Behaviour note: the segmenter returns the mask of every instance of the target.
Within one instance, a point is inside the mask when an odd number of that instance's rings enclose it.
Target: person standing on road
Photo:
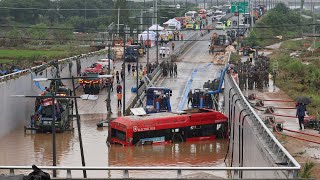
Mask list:
[[[120,72],[116,71],[116,76],[117,84],[121,83],[120,82],[119,73]]]
[[[122,93],[117,93],[117,98],[118,102],[117,100],[118,108],[120,110],[121,110],[122,102]]]
[[[298,117],[299,124],[300,128],[300,130],[303,130],[304,129],[303,124],[304,126],[304,120],[305,112],[306,110],[307,112],[306,107],[303,103],[299,103],[297,107],[296,117]]]
[[[128,74],[130,74],[131,68],[131,64],[129,62],[127,66]]]
[[[178,64],[174,63],[174,76],[177,77],[177,65]]]
[[[121,81],[123,81],[125,77],[124,78],[124,73],[125,69],[123,68],[122,68],[120,73],[121,79]]]
[[[193,94],[191,88],[188,94],[188,106],[189,106],[190,101],[192,106],[193,101],[192,97],[193,99]]]
[[[171,47],[172,45],[172,53],[174,50],[175,44],[174,43],[173,41]]]
[[[122,93],[122,86],[119,84],[118,84],[116,89],[117,91],[117,93]]]

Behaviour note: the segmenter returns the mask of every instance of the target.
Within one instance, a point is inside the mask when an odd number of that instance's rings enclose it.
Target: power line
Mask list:
[[[281,28],[300,27],[316,26],[320,26],[320,24],[315,24],[311,23],[309,24],[298,25],[294,24],[289,25],[273,26],[256,26],[252,28],[254,29],[266,29]],[[70,30],[74,31],[81,30],[97,30],[98,27],[94,28],[86,27],[77,27],[73,28],[61,27],[36,27],[37,29],[41,29],[56,30]],[[13,28],[26,29],[35,28],[35,27],[36,26],[22,26],[4,25],[0,25],[0,27],[5,28]],[[205,28],[203,29],[181,29],[178,31],[199,31],[204,30],[202,31],[208,30]],[[226,27],[226,30],[232,30],[237,29],[236,27],[234,28],[230,27]],[[111,31],[107,31],[110,32],[118,32],[115,30]],[[102,32],[100,31],[93,31],[96,32]],[[150,24],[145,24],[148,25],[152,25]],[[215,29],[211,29],[209,30],[213,30]],[[159,30],[157,31],[161,31],[163,30]],[[152,30],[155,31],[157,30]],[[137,25],[136,23],[135,25]],[[138,25],[140,25],[139,23]],[[134,26],[133,24],[132,26]]]
[[[28,8],[22,7],[0,7],[0,9],[18,10],[30,10],[47,11],[118,11],[118,9],[116,8],[109,8],[105,9],[99,8],[88,8],[90,9],[82,8],[48,8],[36,8],[32,7]],[[135,11],[148,10],[149,12],[150,8],[126,8],[122,9],[121,7],[120,11],[134,10]],[[166,7],[164,8],[160,8],[163,9],[174,9],[172,8]]]
[[[103,40],[89,39],[82,39],[64,38],[58,39],[54,38],[41,38],[23,37],[19,37],[21,38],[16,37],[0,36],[0,39],[18,40],[28,40],[45,41],[55,41],[59,40],[70,41],[79,41],[86,42],[91,41],[89,42],[96,41],[101,41]],[[211,41],[211,39],[209,37],[208,39],[190,40],[176,40],[175,42],[181,41],[185,42],[192,41],[196,42],[205,41]],[[274,39],[278,40],[280,38],[274,37],[259,37],[255,38],[252,38],[258,40]],[[283,39],[290,39],[299,38],[302,36],[284,36]],[[306,35],[302,37],[320,37],[320,35]],[[106,39],[106,42],[115,42],[119,40],[117,40],[107,41]]]

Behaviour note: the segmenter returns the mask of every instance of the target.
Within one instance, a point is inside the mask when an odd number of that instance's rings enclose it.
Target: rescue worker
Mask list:
[[[192,106],[193,101],[193,94],[191,88],[188,94],[188,106],[189,106],[190,101]]]
[[[173,41],[171,45],[172,49],[172,53],[174,50],[175,45]]]
[[[117,93],[117,99],[118,109],[121,110],[122,102],[122,93]]]

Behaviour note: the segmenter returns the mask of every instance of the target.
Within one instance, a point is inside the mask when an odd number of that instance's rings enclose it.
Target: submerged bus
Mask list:
[[[119,117],[112,121],[110,125],[111,127],[111,143],[124,145],[127,146],[149,144],[156,144],[191,141],[208,140],[214,140],[215,138],[226,137],[227,133],[227,117],[221,113],[210,109],[193,109],[182,114],[168,112],[151,114],[152,115],[140,116],[125,116]]]

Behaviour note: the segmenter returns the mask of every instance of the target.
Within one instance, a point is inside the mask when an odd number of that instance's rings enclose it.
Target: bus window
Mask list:
[[[188,138],[197,137],[209,136],[213,135],[217,135],[217,125],[215,124],[209,124],[207,125],[195,126],[191,126],[188,128],[187,129],[187,136]]]
[[[116,129],[112,129],[111,136],[112,134],[112,137],[120,140],[126,142],[126,133],[122,131]]]
[[[149,138],[164,137],[165,142],[166,141],[171,140],[172,136],[172,134],[170,130],[171,129],[165,129],[163,130],[146,131],[141,132],[137,132],[133,133],[133,142],[132,140],[133,145],[134,145],[142,139]]]

